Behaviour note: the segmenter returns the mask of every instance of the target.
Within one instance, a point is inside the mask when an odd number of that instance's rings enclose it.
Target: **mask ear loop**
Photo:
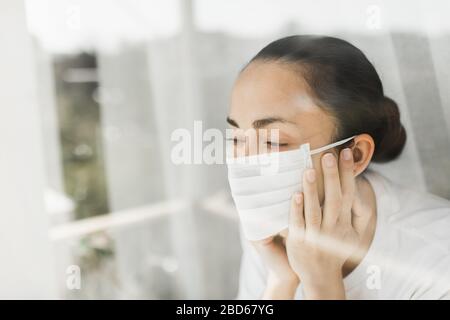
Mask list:
[[[311,156],[312,155],[314,155],[335,147],[344,144],[349,141],[355,138],[355,136],[352,136],[352,137],[342,140],[336,142],[319,148],[310,151]]]

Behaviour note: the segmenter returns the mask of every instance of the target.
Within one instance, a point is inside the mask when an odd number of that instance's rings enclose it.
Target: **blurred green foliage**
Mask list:
[[[94,54],[82,53],[75,55],[59,55],[54,57],[55,86],[60,130],[60,138],[62,149],[64,178],[65,182],[65,191],[76,203],[75,219],[79,219],[107,213],[109,210],[108,205],[106,179],[103,161],[101,126],[100,108],[95,98],[99,84],[94,81],[88,81],[78,82],[69,80],[67,75],[72,71],[81,69],[96,71],[96,59]]]

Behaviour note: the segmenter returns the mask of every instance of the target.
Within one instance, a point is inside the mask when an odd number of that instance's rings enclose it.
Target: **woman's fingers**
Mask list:
[[[339,168],[340,177],[342,193],[342,213],[340,219],[344,224],[351,225],[352,215],[351,211],[353,203],[355,188],[355,179],[353,169],[354,162],[353,158],[353,154],[350,148],[346,148],[341,151],[340,155]]]
[[[322,215],[318,196],[317,187],[317,180],[316,173],[314,169],[309,169],[304,173],[303,180],[304,212],[306,231],[306,238],[317,235],[319,233],[322,220]]]
[[[322,163],[322,167],[324,178],[324,198],[323,223],[322,223],[325,228],[333,228],[341,213],[342,194],[341,189],[341,184],[339,176],[338,165],[335,156],[331,153],[327,153],[321,159]]]
[[[295,235],[297,240],[298,239],[302,240],[304,235],[305,227],[305,221],[303,213],[303,197],[302,193],[298,192],[293,195],[291,201],[291,205],[289,217],[289,235]]]

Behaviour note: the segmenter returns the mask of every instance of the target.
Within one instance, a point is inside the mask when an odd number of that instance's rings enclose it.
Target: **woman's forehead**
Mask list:
[[[278,63],[252,63],[243,71],[237,80],[233,89],[231,98],[230,115],[232,117],[239,118],[243,121],[253,121],[258,118],[273,116],[282,117],[287,119],[291,119],[301,114],[304,116],[319,116],[322,112],[321,108],[317,107],[309,92],[309,89],[305,81],[285,66],[282,66]]]
[[[252,63],[240,74],[233,88],[232,95],[232,103],[243,103],[264,106],[276,104],[283,105],[289,105],[294,98],[301,97],[305,100],[308,95],[308,86],[304,80],[286,67],[280,66],[280,63],[270,63]]]
[[[255,123],[260,123],[267,119],[282,119],[269,124],[265,128],[279,128],[281,133],[285,133],[291,136],[301,138],[323,135],[327,136],[334,131],[335,126],[334,119],[322,108],[317,106],[310,94],[310,90],[305,81],[286,66],[278,63],[252,63],[243,71],[237,80],[233,89],[229,117],[238,127],[244,129],[255,128]]]

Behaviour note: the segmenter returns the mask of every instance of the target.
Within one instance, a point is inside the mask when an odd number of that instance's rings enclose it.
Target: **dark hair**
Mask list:
[[[391,99],[384,95],[382,83],[375,69],[360,49],[345,41],[337,38],[324,36],[296,35],[277,40],[264,47],[249,63],[256,61],[272,61],[285,64],[296,72],[307,82],[316,103],[327,111],[336,119],[337,125],[335,136],[336,141],[353,135],[367,133],[375,140],[375,150],[372,160],[376,162],[386,162],[394,159],[399,156],[403,149],[406,141],[406,132],[400,121],[400,114],[397,104]]]

